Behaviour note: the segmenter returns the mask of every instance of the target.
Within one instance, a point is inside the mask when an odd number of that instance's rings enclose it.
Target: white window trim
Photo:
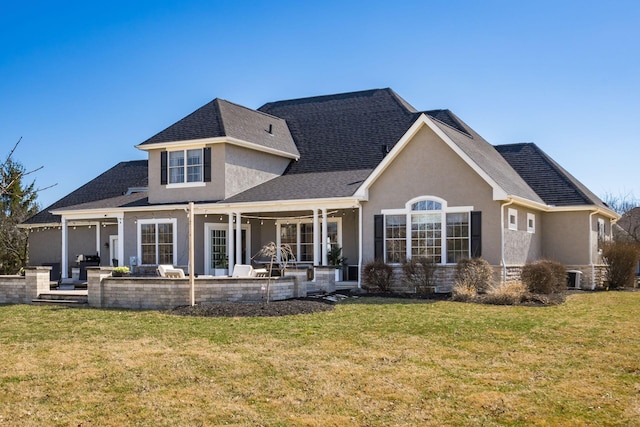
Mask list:
[[[156,225],[166,223],[172,223],[172,235],[173,244],[172,242],[173,261],[175,265],[177,258],[177,218],[161,218],[159,219],[137,219],[137,256],[139,265],[157,265],[155,264],[142,264],[142,257],[141,234],[141,225],[146,224],[154,224]],[[157,250],[157,233],[156,236],[156,262],[158,257]]]
[[[167,150],[167,181],[166,188],[181,188],[205,186],[204,177],[204,146],[197,146],[193,147],[189,146],[181,149]],[[187,182],[188,174],[188,150],[200,150],[201,154],[201,161],[200,165],[201,169],[201,181]],[[182,152],[184,157],[184,164],[182,167],[184,170],[184,180],[186,181],[175,183],[171,183],[171,171],[172,167],[170,165],[171,153],[175,153],[178,152]]]
[[[518,212],[517,210],[512,208],[508,208],[508,213],[507,217],[508,225],[508,229],[511,230],[517,231],[518,229]],[[512,216],[514,218],[514,222],[511,221]]]
[[[536,226],[535,221],[536,223],[536,218],[535,214],[531,213],[527,213],[527,232],[533,234],[535,233]]]
[[[406,228],[405,232],[406,246],[406,260],[410,259],[412,250],[411,225],[411,215],[420,212],[440,212],[442,225],[440,242],[442,250],[441,259],[441,265],[448,264],[446,243],[447,239],[446,230],[446,215],[450,213],[468,213],[469,231],[471,226],[471,213],[475,208],[472,206],[461,206],[449,207],[447,201],[441,198],[434,196],[422,196],[411,199],[407,202],[404,209],[384,209],[380,211],[383,216],[383,256],[386,263],[387,248],[386,219],[386,215],[406,215]],[[441,204],[441,210],[429,211],[411,211],[412,205],[421,201],[434,201]],[[469,242],[469,254],[471,251],[471,234],[468,238]],[[391,263],[391,265],[400,265],[400,263]]]
[[[281,220],[276,221],[276,243],[279,249],[281,245],[281,226],[289,224],[297,224],[296,231],[296,236],[297,248],[295,256],[297,261],[299,261],[301,253],[301,246],[300,242],[301,232],[300,224],[313,224],[313,219],[304,219],[302,220],[297,220],[293,221]],[[337,236],[338,244],[342,249],[342,218],[338,217],[332,218],[330,217],[326,219],[328,223],[334,222],[338,224]],[[319,217],[319,223],[321,227],[324,221]],[[278,259],[280,259],[280,253],[278,250]],[[311,261],[303,261],[306,262],[313,262]],[[322,245],[320,245],[321,249]]]

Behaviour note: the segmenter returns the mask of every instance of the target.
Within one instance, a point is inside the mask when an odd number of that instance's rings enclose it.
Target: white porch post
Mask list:
[[[64,279],[68,278],[68,237],[67,222],[65,217],[62,217],[61,222],[61,268],[62,278]]]
[[[100,232],[100,224],[99,220],[96,224],[96,253],[99,257],[100,255],[101,263],[102,263],[101,249]]]
[[[320,265],[321,256],[320,255],[320,226],[318,213],[318,209],[314,208],[313,213],[313,262],[314,266]]]
[[[238,263],[242,264],[246,261],[242,259],[242,232],[241,213],[237,212],[236,215],[236,243],[235,247],[236,255],[236,260],[238,260]]]
[[[124,214],[118,214],[117,217],[117,226],[118,230],[117,231],[118,237],[117,241],[118,241],[117,253],[118,265],[121,266],[127,265],[124,259]]]
[[[327,209],[323,207],[322,212],[322,222],[323,220],[322,227],[322,265],[324,266],[328,265],[328,250],[327,252],[328,244],[327,240],[328,238],[327,213]]]
[[[358,237],[359,241],[358,252],[359,250],[358,259],[358,288],[361,288],[362,281],[361,277],[362,277],[363,250],[363,217],[362,206],[358,201]]]
[[[235,265],[235,251],[233,221],[233,214],[229,212],[228,217],[228,230],[227,234],[228,250],[228,272],[230,276],[233,272],[233,269]]]

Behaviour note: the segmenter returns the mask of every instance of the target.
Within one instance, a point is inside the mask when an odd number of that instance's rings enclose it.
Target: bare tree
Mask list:
[[[4,174],[0,179],[0,196],[6,195],[15,184],[17,181],[21,181],[24,177],[32,174],[44,168],[41,166],[28,171],[21,168],[19,174],[15,175],[11,174]],[[21,136],[13,146],[0,165],[0,170],[7,170],[13,162],[13,156],[22,140]],[[36,188],[32,191],[36,193],[52,187],[58,184],[53,184],[46,187],[40,188]]]
[[[629,211],[635,207],[640,206],[640,200],[632,193],[634,192],[621,192],[616,195],[610,192],[605,193],[603,200],[610,208],[616,212],[621,215]]]

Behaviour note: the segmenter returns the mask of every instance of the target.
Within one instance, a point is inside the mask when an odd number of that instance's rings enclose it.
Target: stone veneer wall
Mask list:
[[[50,288],[50,273],[51,267],[27,267],[25,270],[25,276],[0,276],[0,304],[27,304],[32,302],[32,300],[37,298],[41,293],[48,292]]]
[[[190,304],[190,288],[189,279],[173,279],[157,277],[110,277],[110,268],[88,269],[88,285],[89,305],[93,307],[145,309],[170,309],[178,306]],[[194,289],[195,303],[246,302],[259,302],[266,301],[268,288],[271,301],[276,301],[294,298],[294,279],[290,277],[272,278],[268,287],[269,279],[265,278],[200,277],[195,279]]]

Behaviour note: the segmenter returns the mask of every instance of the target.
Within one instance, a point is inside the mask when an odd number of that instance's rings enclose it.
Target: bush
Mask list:
[[[461,302],[465,302],[474,301],[477,296],[477,292],[475,286],[466,282],[456,281],[452,289],[452,300]]]
[[[635,276],[635,271],[640,258],[640,249],[637,244],[625,242],[609,242],[604,244],[602,254],[603,259],[606,265],[606,278],[610,288],[633,287]]]
[[[435,288],[435,282],[434,278],[437,266],[434,262],[424,257],[413,257],[405,262],[402,266],[406,281],[416,289],[416,293],[420,294],[424,294],[433,292]]]
[[[484,299],[486,303],[502,305],[515,305],[524,301],[527,293],[527,286],[521,282],[507,282],[504,283],[493,285],[488,291]]]
[[[529,291],[533,293],[544,294],[561,293],[566,289],[567,285],[566,269],[563,265],[557,262],[549,260],[543,260],[533,263],[528,263],[523,267],[521,275],[522,282],[526,285]]]
[[[364,265],[363,270],[363,282],[365,290],[378,290],[382,292],[389,292],[391,289],[391,280],[393,273],[392,267],[380,259],[377,259]]]
[[[481,293],[486,291],[493,284],[493,270],[488,262],[481,258],[471,258],[458,261],[456,268],[456,283],[464,284],[464,286],[473,286],[476,291]]]

